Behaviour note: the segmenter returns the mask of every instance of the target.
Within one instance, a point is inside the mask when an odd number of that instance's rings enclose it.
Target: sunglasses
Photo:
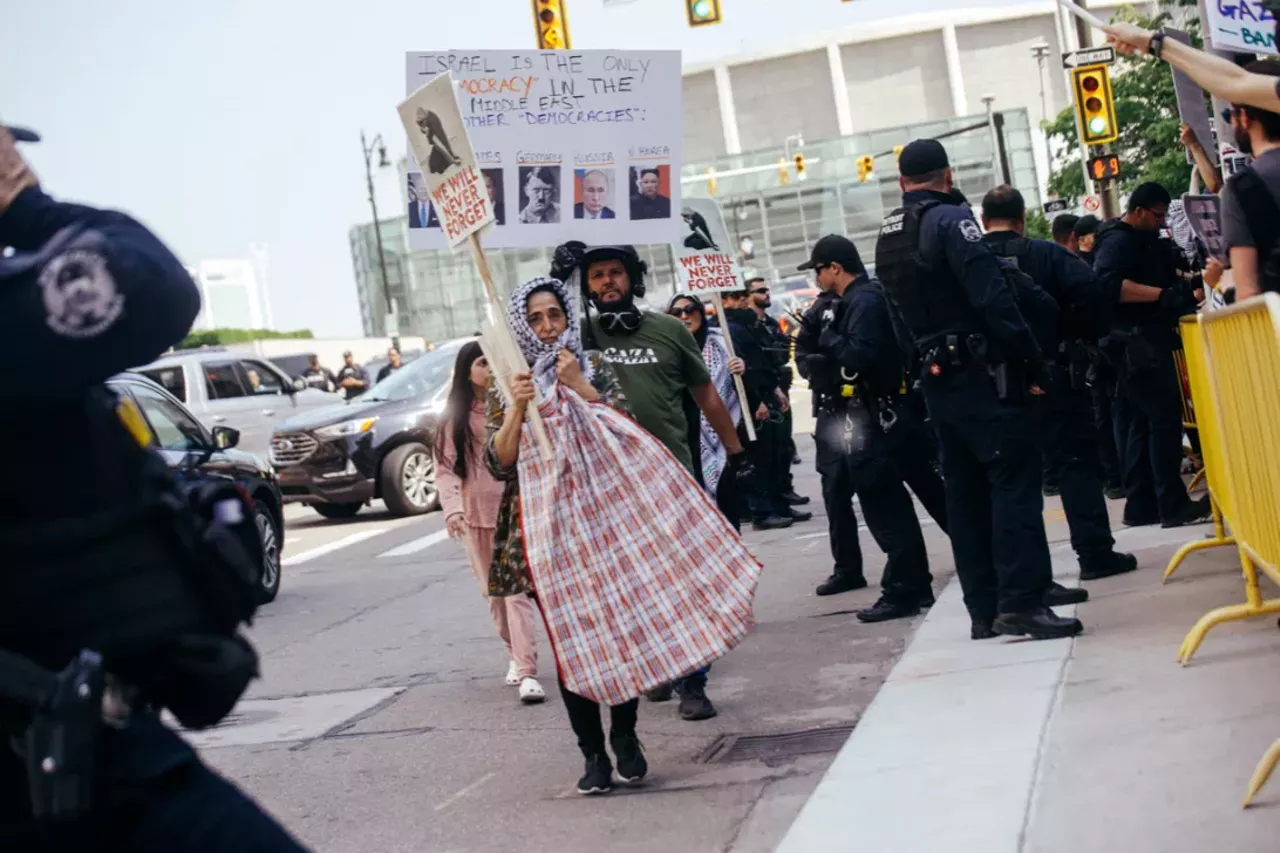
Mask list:
[[[690,305],[688,306],[671,308],[670,313],[679,318],[694,316],[700,313],[699,309],[695,306]]]
[[[768,288],[757,288],[749,291],[752,294],[767,294],[770,292]]]

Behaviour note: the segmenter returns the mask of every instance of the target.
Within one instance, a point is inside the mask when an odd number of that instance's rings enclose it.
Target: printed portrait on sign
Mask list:
[[[632,194],[630,200],[630,218],[634,220],[666,219],[671,217],[670,187],[670,166],[665,164],[655,165],[632,166],[630,170],[632,187]]]
[[[712,228],[705,217],[691,206],[687,205],[682,209],[682,219],[688,230],[683,242],[685,247],[695,250],[709,250],[718,252],[723,250],[720,243],[725,242],[722,238],[712,233]]]
[[[501,167],[480,169],[482,174],[486,189],[494,210],[496,225],[505,225],[504,173]]]
[[[524,166],[519,168],[520,192],[520,222],[526,224],[542,224],[557,223],[561,222],[560,203],[560,166]]]
[[[420,174],[409,174],[408,179],[407,193],[408,201],[408,221],[410,229],[431,228],[439,228],[439,223],[429,199],[429,195],[425,181]]]
[[[575,174],[575,195],[574,218],[582,220],[615,219],[616,214],[612,206],[614,190],[612,172],[605,169],[576,169]]]

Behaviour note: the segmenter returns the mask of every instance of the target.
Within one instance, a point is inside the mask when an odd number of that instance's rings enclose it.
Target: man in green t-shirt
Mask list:
[[[665,446],[693,477],[697,477],[690,445],[690,424],[684,403],[687,394],[722,440],[730,459],[724,476],[748,480],[752,474],[733,420],[714,386],[699,348],[691,333],[675,318],[662,313],[640,311],[634,300],[644,295],[645,265],[631,245],[586,248],[580,244],[567,244],[558,249],[551,274],[566,276],[576,268],[581,274],[584,301],[595,308],[595,317],[588,311],[586,347],[599,349],[614,369],[636,421]],[[686,721],[712,718],[717,712],[705,693],[706,670],[682,678],[674,687],[681,695],[680,714]],[[670,698],[670,689],[651,692],[650,699]]]

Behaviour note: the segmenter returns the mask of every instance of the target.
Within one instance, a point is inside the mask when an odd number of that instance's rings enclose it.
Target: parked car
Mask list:
[[[220,425],[208,430],[175,398],[150,379],[127,372],[112,378],[107,384],[119,395],[130,398],[136,403],[146,419],[151,431],[155,448],[163,457],[175,475],[184,480],[207,479],[232,480],[253,500],[254,518],[261,539],[264,556],[259,593],[261,602],[269,602],[276,597],[280,584],[284,529],[283,502],[274,471],[264,460],[237,448],[240,436],[236,429]]]
[[[292,378],[267,359],[231,352],[219,346],[171,353],[135,371],[150,378],[180,401],[209,431],[218,426],[234,427],[240,434],[240,448],[266,458],[270,451],[270,438],[274,424],[297,413],[331,405],[339,398],[334,394],[307,386],[300,379]]]
[[[445,407],[457,351],[466,340],[458,340],[421,355],[359,397],[335,406],[300,414],[277,426],[271,441],[271,461],[277,469],[284,501],[309,504],[325,518],[350,518],[373,499],[382,499],[393,514],[404,516],[424,513],[438,508],[432,451],[433,436]]]

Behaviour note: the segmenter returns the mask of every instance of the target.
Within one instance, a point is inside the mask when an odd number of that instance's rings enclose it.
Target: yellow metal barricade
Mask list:
[[[1221,467],[1221,438],[1214,415],[1216,408],[1211,390],[1203,338],[1197,316],[1190,316],[1183,319],[1180,329],[1184,349],[1175,355],[1180,383],[1184,390],[1184,421],[1197,428],[1201,447],[1202,472],[1208,487],[1213,512],[1214,536],[1210,539],[1202,539],[1189,542],[1175,553],[1164,574],[1163,581],[1167,581],[1184,559],[1192,553],[1204,549],[1235,544],[1235,539],[1227,535],[1224,526],[1224,517],[1231,518],[1231,511],[1228,505],[1230,496],[1222,479],[1226,474]],[[1194,411],[1203,412],[1203,426],[1196,423]]]
[[[1186,664],[1210,628],[1225,622],[1280,612],[1280,599],[1263,600],[1258,583],[1260,573],[1280,585],[1280,330],[1280,295],[1268,294],[1204,316],[1183,327],[1185,339],[1196,339],[1188,350],[1192,389],[1198,413],[1210,492],[1235,537],[1245,580],[1246,603],[1214,609],[1201,618],[1184,639],[1178,658]],[[1246,807],[1265,782],[1280,757],[1280,740],[1267,750],[1250,780],[1244,803]],[[1201,345],[1205,370],[1197,370],[1196,344]]]
[[[1184,350],[1177,350],[1173,353],[1181,397],[1184,430],[1198,432],[1196,413],[1189,376],[1184,342]],[[1183,448],[1185,453],[1199,469],[1187,487],[1188,494],[1192,492],[1204,483],[1205,477],[1202,455],[1196,453],[1194,449]]]

